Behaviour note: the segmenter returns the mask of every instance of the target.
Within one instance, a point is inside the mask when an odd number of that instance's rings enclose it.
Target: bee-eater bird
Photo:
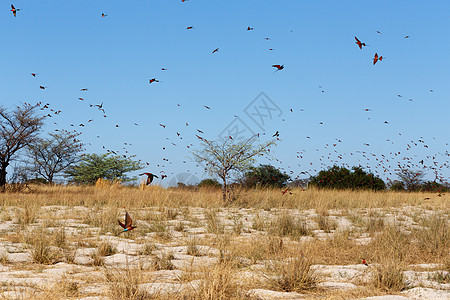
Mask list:
[[[16,16],[17,11],[20,11],[20,9],[16,9],[12,3],[11,6],[11,10],[13,13],[13,14],[15,18]]]
[[[141,173],[143,174],[139,174],[139,176],[145,175],[147,176],[147,180],[146,185],[148,185],[152,183],[154,177],[159,178],[158,176],[151,173]]]
[[[125,224],[118,220],[119,225],[124,229],[122,232],[126,232],[132,230],[136,228],[135,226],[132,226],[132,220],[128,212],[126,212],[125,217]]]
[[[284,65],[280,65],[276,64],[277,65],[273,65],[271,66],[276,68],[278,69],[274,72],[279,71],[284,69]]]

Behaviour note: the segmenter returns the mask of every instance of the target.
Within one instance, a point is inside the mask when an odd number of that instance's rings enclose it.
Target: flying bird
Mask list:
[[[36,77],[36,73],[32,73],[30,74],[34,77]]]
[[[88,91],[88,89],[86,88],[84,88],[79,91]]]
[[[132,220],[128,212],[126,212],[125,217],[125,224],[118,220],[119,225],[123,228],[123,231],[121,232],[126,232],[132,230],[136,228],[135,226],[132,226]]]
[[[188,26],[186,29],[188,30],[193,29],[193,26]]]
[[[152,183],[154,177],[159,178],[158,176],[151,173],[141,173],[143,174],[139,174],[139,176],[146,175],[147,177],[146,185],[148,185]]]
[[[271,137],[279,137],[279,131],[275,131],[277,132]]]
[[[40,89],[44,90],[45,88],[46,90],[46,86],[40,86]]]
[[[13,13],[14,17],[16,17],[16,13],[22,9],[16,9],[12,3],[11,5],[11,10]]]
[[[155,78],[153,78],[149,80],[149,82],[150,84],[154,82],[158,82],[160,81]]]
[[[205,108],[210,110],[211,108],[209,106],[203,105]]]
[[[255,29],[252,27],[247,27],[248,32],[249,31]]]
[[[362,42],[355,36],[354,38],[355,38],[357,46],[358,45],[361,50],[363,46],[366,46],[366,44]]]
[[[271,66],[278,69],[274,72],[276,72],[284,69],[284,65],[280,65],[276,64]]]
[[[217,48],[212,51],[213,54],[219,51],[219,48]]]
[[[374,66],[377,62],[378,61],[382,61],[383,57],[384,56],[378,56],[378,55],[376,52],[373,59],[373,64]]]
[[[107,15],[103,13],[102,14],[101,16],[103,17],[106,17]]]

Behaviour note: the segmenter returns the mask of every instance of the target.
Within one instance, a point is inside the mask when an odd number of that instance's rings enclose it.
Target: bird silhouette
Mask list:
[[[274,64],[276,65],[272,65],[272,67],[278,68],[277,69],[275,72],[279,71],[284,69],[284,65]]]
[[[213,54],[219,51],[219,48],[217,48],[212,51]]]
[[[11,10],[14,16],[15,17],[16,17],[16,13],[22,9],[16,9],[12,3],[11,5]]]
[[[382,61],[383,57],[384,56],[378,56],[378,55],[376,52],[373,59],[373,64],[374,66],[377,62],[378,61]]]
[[[143,173],[138,175],[141,176],[146,175],[147,177],[146,185],[148,185],[152,183],[154,177],[159,178],[158,176],[151,173]]]
[[[119,233],[130,231],[136,228],[135,226],[132,226],[132,220],[127,211],[125,214],[125,224],[118,220],[119,225],[123,228],[123,231]]]
[[[362,42],[355,36],[354,38],[355,38],[357,46],[358,45],[361,50],[363,46],[366,46],[366,44]]]

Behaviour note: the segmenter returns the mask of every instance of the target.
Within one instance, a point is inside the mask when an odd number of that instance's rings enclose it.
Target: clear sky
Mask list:
[[[190,172],[202,179],[203,171],[189,160],[191,149],[198,147],[197,129],[203,130],[205,138],[214,139],[238,116],[252,132],[271,135],[279,130],[280,141],[272,153],[277,160],[269,162],[295,176],[304,171],[315,172],[335,163],[366,166],[383,177],[396,178],[382,170],[387,166],[392,174],[398,161],[404,163],[408,159],[420,169],[422,158],[427,166],[439,166],[447,179],[450,173],[446,164],[449,138],[450,52],[450,1],[440,1],[260,1],[171,0],[121,1],[107,0],[85,1],[20,1],[11,2],[20,10],[13,17],[9,1],[0,5],[0,104],[10,108],[21,102],[44,102],[63,113],[47,120],[46,130],[68,129],[80,131],[87,153],[103,153],[103,147],[125,154],[133,154],[149,164],[145,171],[168,174],[169,179],[179,173]],[[279,109],[261,128],[246,114],[259,102],[252,102],[263,91]],[[107,117],[90,105],[103,103]],[[368,45],[361,50],[355,43],[355,36]],[[285,69],[275,72],[273,64],[284,65]],[[384,58],[372,65],[375,53]],[[431,180],[433,171],[425,170]],[[151,77],[160,81],[150,84]]]

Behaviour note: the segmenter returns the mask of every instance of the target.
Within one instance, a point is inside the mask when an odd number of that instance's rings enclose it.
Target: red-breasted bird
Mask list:
[[[103,13],[102,14],[101,16],[103,17],[106,17],[107,15]]]
[[[283,68],[284,70],[284,65],[280,65],[276,64],[271,66],[276,68],[278,69],[274,72],[282,70]]]
[[[188,26],[186,29],[188,30],[193,29],[193,26]]]
[[[149,82],[150,84],[154,82],[158,82],[160,81],[155,78],[153,78],[149,80]]]
[[[36,77],[36,73],[32,73],[30,74],[34,77]]]
[[[141,173],[143,174],[139,174],[139,176],[146,175],[147,177],[146,185],[148,185],[152,183],[154,177],[159,178],[158,176],[151,173]]]
[[[354,38],[355,38],[357,46],[358,45],[361,50],[363,46],[366,46],[366,44],[362,42],[355,36]]]
[[[362,262],[362,264],[366,265],[367,267],[368,265],[365,259],[363,257]]]
[[[125,224],[118,220],[119,225],[124,229],[122,232],[126,232],[132,230],[136,228],[135,226],[132,226],[132,220],[128,212],[126,212],[125,217]]]
[[[14,17],[16,17],[16,14],[19,10],[20,12],[20,9],[16,9],[12,3],[11,6],[11,10],[13,13]]]
[[[248,32],[249,31],[255,29],[252,27],[247,27]]]
[[[379,56],[377,55],[379,54],[375,53],[373,61],[373,65],[374,65],[378,62],[376,61],[382,61],[383,57],[384,56]]]

